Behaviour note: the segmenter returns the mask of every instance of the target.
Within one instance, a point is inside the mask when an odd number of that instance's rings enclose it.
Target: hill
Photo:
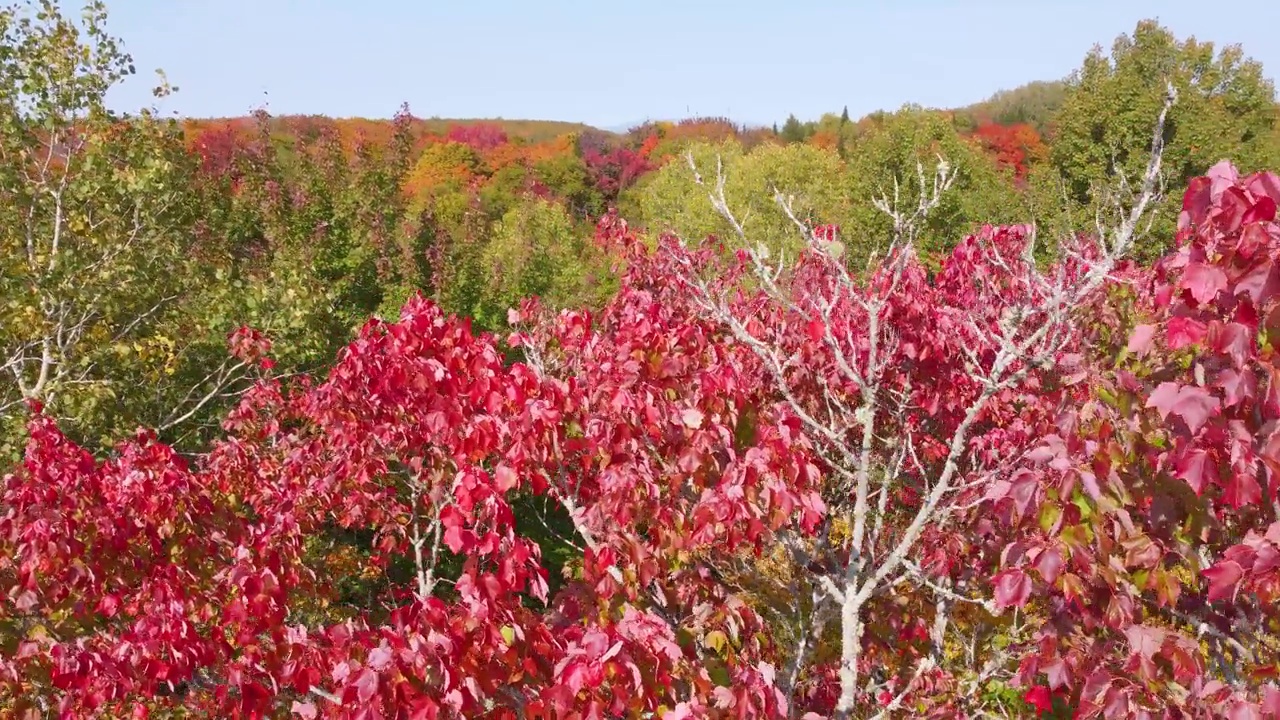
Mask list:
[[[1036,81],[1011,89],[998,91],[985,100],[953,110],[957,117],[968,117],[973,126],[989,123],[1004,125],[1028,124],[1043,134],[1065,99],[1067,86],[1064,80],[1050,81]]]
[[[587,124],[561,121],[517,119],[449,118],[414,118],[415,135],[445,135],[451,127],[483,125],[501,129],[509,138],[520,138],[535,143],[551,140],[569,133],[601,130]],[[270,124],[274,130],[305,134],[325,126],[348,132],[362,131],[374,138],[389,134],[392,126],[392,120],[384,118],[337,118],[319,115],[281,115],[271,117]],[[253,117],[191,118],[183,120],[184,125],[192,129],[218,126],[227,127],[248,128],[254,125]]]
[[[476,118],[462,119],[433,117],[421,120],[425,130],[430,133],[445,133],[450,126],[487,125],[498,126],[511,137],[522,137],[535,142],[553,139],[568,133],[602,129],[582,123],[546,120],[508,119],[498,118],[492,119]]]
[[[1062,102],[1065,92],[1065,81],[1035,81],[1012,89],[999,91],[983,101],[952,109],[956,116],[972,127],[989,123],[1004,125],[1028,124],[1043,133]],[[640,122],[601,128],[584,123],[549,120],[492,118],[452,118],[433,117],[415,119],[420,133],[439,135],[447,133],[451,126],[489,125],[501,128],[509,137],[519,137],[532,142],[543,142],[570,133],[593,131],[622,135],[637,126],[647,124]],[[368,130],[391,125],[389,119],[343,118],[291,115],[272,118],[275,126],[296,128],[312,123],[333,122],[340,126],[362,127]],[[250,118],[235,117],[231,118],[194,118],[187,121],[190,126],[199,127],[227,123],[234,125],[249,124]]]

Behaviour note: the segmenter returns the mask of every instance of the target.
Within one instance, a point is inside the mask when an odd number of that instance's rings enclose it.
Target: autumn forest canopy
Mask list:
[[[1272,79],[1243,49],[1179,37],[1153,20],[1088,53],[1070,76],[1000,92],[968,108],[917,107],[747,127],[721,117],[647,123],[619,134],[568,122],[420,119],[406,106],[388,121],[298,116],[166,119],[153,109],[113,113],[105,96],[136,70],[98,0],[75,13],[43,0],[0,9],[0,716],[20,718],[385,718],[818,720],[860,718],[1280,718],[1280,107]]]

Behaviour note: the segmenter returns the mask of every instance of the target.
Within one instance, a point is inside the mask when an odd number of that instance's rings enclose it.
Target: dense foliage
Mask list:
[[[0,10],[0,646],[0,713],[13,717],[686,718],[1280,717],[1280,219],[1280,160],[1275,91],[1256,63],[1144,23],[1063,83],[1038,84],[956,112],[920,108],[747,129],[722,118],[647,123],[621,135],[568,124],[415,119],[405,107],[390,121],[268,116],[181,122],[109,112],[105,93],[133,70],[94,0],[75,22],[48,0]]]
[[[7,693],[18,707],[111,712],[180,706],[234,716],[285,710],[308,716],[604,716],[646,711],[669,717],[828,715],[903,703],[940,718],[975,712],[989,681],[1005,677],[1036,707],[1062,702],[1086,716],[1135,717],[1167,706],[1197,716],[1280,711],[1275,667],[1278,522],[1272,452],[1272,325],[1279,179],[1270,173],[1241,179],[1225,164],[1187,190],[1183,247],[1153,269],[1124,268],[1137,299],[1094,294],[1104,273],[1088,263],[1043,275],[1014,262],[1026,237],[1021,228],[992,228],[963,242],[930,281],[905,246],[864,284],[846,285],[822,235],[775,292],[730,290],[746,270],[670,239],[654,254],[612,218],[599,233],[631,260],[621,288],[598,317],[576,311],[544,319],[534,303],[512,312],[528,362],[505,363],[495,337],[475,334],[422,297],[409,301],[397,323],[369,322],[323,382],[263,380],[225,420],[226,439],[192,463],[143,432],[100,463],[70,441],[35,407],[24,465],[5,479],[3,519]],[[786,644],[718,569],[795,546],[808,563],[786,571],[813,598],[809,618],[834,611],[838,640],[816,633],[812,651]],[[386,578],[373,601],[357,613],[333,608],[333,588],[307,561],[307,541],[328,525],[363,532],[376,550],[357,570]],[[546,497],[568,514],[581,555],[566,583],[550,597],[538,545],[517,531],[511,507],[522,491]],[[1117,311],[1140,318],[1118,356],[1090,324]],[[1062,276],[1080,304],[1061,309],[1056,290],[1022,284]],[[948,630],[943,600],[974,603]],[[268,363],[249,336],[237,349],[247,362]],[[874,527],[863,524],[868,503],[881,507]],[[861,295],[831,295],[835,288],[861,287]],[[866,607],[846,615],[854,592]]]

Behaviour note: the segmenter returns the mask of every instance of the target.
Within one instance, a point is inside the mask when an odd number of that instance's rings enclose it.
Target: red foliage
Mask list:
[[[451,125],[446,134],[446,140],[467,145],[478,151],[485,152],[491,150],[507,143],[508,139],[507,133],[499,126],[487,123],[476,123],[464,125]]]
[[[1273,264],[1280,250],[1280,226],[1274,223],[1280,183],[1270,172],[1243,179],[1225,162],[1189,185],[1179,225],[1184,244],[1148,274],[1131,275],[1152,318],[1134,329],[1126,351],[1141,360],[1098,375],[1093,396],[1056,420],[1056,430],[1029,458],[1018,483],[995,485],[988,493],[1000,522],[988,530],[1007,550],[1002,563],[1007,602],[1020,606],[1035,598],[1051,610],[1053,620],[1040,630],[1038,643],[1024,655],[1019,676],[1030,685],[1043,676],[1053,690],[1069,689],[1080,716],[1137,717],[1171,706],[1192,717],[1255,717],[1280,715],[1274,643],[1280,585],[1280,529],[1275,428],[1280,415],[1276,334],[1280,285]],[[1161,691],[1174,681],[1186,691],[1173,696]]]
[[[224,121],[211,126],[192,126],[187,128],[187,146],[200,157],[203,171],[214,177],[236,177],[235,168],[236,159],[253,137],[252,128],[244,123],[236,121]]]
[[[65,717],[119,716],[176,706],[209,716],[583,718],[655,715],[664,718],[813,718],[839,711],[848,669],[822,657],[789,674],[771,629],[714,567],[829,528],[832,508],[857,502],[847,466],[828,453],[871,424],[863,448],[890,437],[886,458],[903,457],[902,482],[881,490],[888,524],[868,530],[867,557],[883,564],[904,536],[922,574],[974,589],[993,614],[1019,607],[1035,638],[1005,647],[1030,710],[1045,711],[1058,696],[1082,717],[1256,717],[1280,715],[1274,656],[1223,656],[1227,638],[1265,645],[1276,624],[1280,577],[1278,400],[1280,180],[1268,173],[1242,179],[1226,164],[1193,181],[1184,200],[1181,249],[1152,269],[1124,267],[1111,274],[1137,298],[1090,295],[1077,310],[1093,326],[1076,327],[1045,309],[1021,319],[1039,335],[1075,330],[1037,365],[1006,354],[997,332],[1017,309],[1053,307],[1057,290],[1031,282],[1027,227],[988,227],[960,243],[933,277],[901,246],[855,285],[831,252],[839,228],[821,225],[779,294],[739,283],[755,262],[745,251],[728,261],[713,241],[691,249],[668,237],[652,252],[613,214],[601,220],[598,239],[626,261],[619,292],[599,315],[568,311],[550,318],[531,300],[511,312],[524,362],[507,363],[497,343],[418,296],[395,322],[369,321],[322,382],[263,380],[225,420],[226,439],[192,463],[142,432],[107,461],[94,461],[37,411],[25,459],[0,489],[0,625],[17,645],[0,657],[0,698],[19,712],[47,703]],[[974,689],[954,667],[915,664],[929,652],[930,627],[869,591],[865,626],[858,627],[858,673],[920,669],[859,690],[862,708],[906,707],[928,717],[965,717]],[[375,550],[371,569],[412,568],[353,618],[324,610],[334,583],[318,572],[308,541],[334,526],[364,533]],[[550,597],[539,546],[517,530],[512,502],[527,493],[560,505],[574,524],[581,561],[562,589]],[[1147,315],[1118,362],[1107,335],[1133,310]],[[241,359],[260,363],[270,345],[247,328],[228,339]],[[951,486],[959,500],[946,517],[918,528],[910,521]],[[1088,267],[1071,259],[1053,277],[1084,278]],[[824,437],[811,418],[823,412],[858,424],[829,423]],[[892,343],[881,347],[877,324],[892,324]],[[461,566],[445,577],[446,554]]]
[[[584,163],[590,180],[608,202],[615,200],[620,192],[633,184],[645,173],[655,168],[648,157],[654,146],[648,145],[648,137],[640,149],[633,149],[596,133],[588,133],[579,138],[579,153]]]
[[[1030,166],[1045,159],[1048,151],[1038,132],[1028,124],[1003,125],[988,123],[980,126],[974,131],[974,136],[988,152],[992,153],[999,164],[1013,169],[1017,178],[1024,179]]]

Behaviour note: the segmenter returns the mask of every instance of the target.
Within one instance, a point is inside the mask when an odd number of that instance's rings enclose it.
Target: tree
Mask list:
[[[802,122],[797,119],[794,114],[790,114],[784,123],[779,136],[787,143],[801,143],[808,137],[809,131]]]
[[[538,297],[551,308],[586,308],[600,305],[609,295],[606,268],[599,254],[561,204],[537,198],[527,198],[505,213],[494,226],[482,257],[483,291],[476,306],[467,313],[480,328],[499,330],[506,326],[508,310],[517,307],[522,298]]]
[[[80,28],[49,1],[0,10],[0,157],[0,232],[3,236],[0,323],[0,409],[7,424],[21,419],[24,402],[38,400],[86,444],[101,448],[144,423],[177,434],[201,423],[221,400],[235,395],[255,373],[227,355],[227,336],[237,325],[211,315],[210,300],[226,287],[230,250],[200,217],[208,197],[175,123],[161,121],[147,110],[136,116],[113,115],[104,104],[107,91],[133,71],[132,61],[105,30],[105,10],[100,2],[87,3]],[[0,456],[11,457],[21,450],[16,427],[9,426],[0,440]]]
[[[591,132],[580,135],[578,139],[578,151],[590,179],[607,204],[615,202],[621,192],[627,189],[652,168],[647,153],[617,143],[603,133]]]
[[[537,179],[568,205],[576,216],[586,216],[595,217],[604,212],[605,208],[603,198],[595,187],[582,160],[573,151],[566,151],[536,161],[534,165],[534,173]]]
[[[1274,457],[1274,392],[1276,280],[1271,260],[1277,248],[1276,204],[1280,196],[1280,179],[1273,172],[1244,177],[1225,161],[1188,185],[1179,221],[1181,247],[1157,263],[1153,272],[1129,272],[1119,303],[1098,315],[1095,352],[1101,361],[1090,398],[1063,415],[1016,475],[986,493],[997,516],[994,531],[1021,551],[1002,556],[995,589],[1019,607],[1041,606],[1052,619],[1042,624],[1036,646],[1028,648],[1019,664],[1019,680],[1046,701],[1050,692],[1066,692],[1080,715],[1129,718],[1173,707],[1188,715],[1280,717],[1280,690],[1275,686],[1277,553],[1280,548],[1280,501]]]
[[[411,116],[403,108],[392,125],[393,134],[385,145],[373,146],[357,135],[348,147],[334,127],[319,126],[309,137],[296,137],[288,147],[277,140],[274,119],[264,112],[256,113],[251,138],[232,154],[229,175],[206,178],[212,194],[205,207],[205,223],[225,238],[237,262],[226,274],[230,288],[219,295],[224,316],[269,332],[278,344],[274,357],[284,372],[324,366],[367,316],[392,301],[397,309],[415,288],[424,286],[422,238],[402,188],[411,163]]]
[[[918,247],[956,179],[946,161],[917,189],[875,199],[890,228],[881,254],[852,269],[838,228],[806,215],[786,194],[773,195],[777,211],[799,237],[790,263],[776,262],[781,241],[739,218],[722,162],[713,174],[692,154],[694,185],[734,238],[640,237],[612,212],[597,224],[598,251],[619,259],[619,289],[599,311],[546,308],[531,299],[510,310],[506,344],[419,295],[406,301],[397,320],[369,319],[322,378],[262,376],[223,419],[224,438],[189,459],[142,430],[100,460],[68,438],[33,401],[25,457],[0,483],[0,708],[10,715],[367,718],[881,718],[903,711],[936,718],[1069,712],[1088,718],[1280,716],[1274,664],[1280,564],[1274,393],[1280,181],[1272,172],[1243,177],[1225,163],[1187,186],[1177,251],[1153,267],[1127,262],[1158,190],[1171,94],[1158,116],[1149,158],[1130,202],[1112,208],[1095,235],[1066,236],[1060,256],[1037,263],[1030,226],[986,226],[955,245],[930,275]],[[542,532],[575,553],[553,595],[541,549],[515,507],[553,512]],[[541,203],[502,223],[508,238],[559,237],[565,218]],[[271,364],[268,339],[247,328],[232,335],[233,358],[261,372]],[[475,196],[432,195],[438,224],[474,222]],[[317,549],[341,531],[371,550],[335,564]],[[358,604],[341,587],[353,576],[369,580]]]
[[[881,193],[892,195],[906,178],[918,183],[917,170],[922,162],[931,165],[940,157],[945,158],[951,169],[954,189],[941,197],[939,203],[922,222],[920,248],[924,256],[945,256],[959,239],[988,223],[1003,223],[1026,217],[1024,202],[1015,189],[1011,173],[1002,172],[993,159],[958,133],[947,114],[908,106],[895,113],[882,115],[849,145],[846,178],[842,191],[854,198],[873,197]],[[893,231],[889,216],[863,203],[845,220],[826,219],[840,224],[859,259],[875,248],[872,239],[891,237]]]
[[[694,143],[687,148],[681,162],[670,162],[636,187],[634,195],[635,222],[646,225],[655,236],[668,231],[693,240],[713,233],[732,245],[738,241],[733,227],[707,204],[697,189],[697,173],[690,163],[703,168],[720,163],[726,178],[725,192],[731,201],[743,208],[743,222],[753,235],[777,243],[774,249],[793,248],[799,243],[790,233],[791,222],[772,200],[775,191],[795,195],[795,208],[806,217],[822,218],[839,223],[848,216],[850,202],[840,191],[844,178],[838,157],[832,152],[804,144],[762,145],[746,152],[736,141],[722,144]]]
[[[845,155],[844,144],[846,142],[849,128],[847,122],[836,115],[831,113],[825,113],[812,126],[805,141],[821,148],[834,151],[843,159]]]
[[[1070,79],[1062,108],[1055,119],[1056,130],[1050,156],[1070,199],[1085,206],[1107,201],[1097,193],[1114,185],[1113,176],[1138,177],[1144,160],[1137,151],[1146,132],[1146,121],[1162,101],[1165,78],[1174,82],[1183,98],[1168,125],[1168,181],[1178,188],[1226,156],[1247,170],[1276,166],[1280,159],[1280,147],[1263,142],[1277,122],[1275,89],[1257,61],[1247,58],[1237,45],[1217,50],[1212,43],[1201,43],[1192,38],[1179,42],[1169,30],[1152,21],[1142,21],[1130,35],[1117,37],[1108,56],[1096,47]],[[1161,201],[1155,209],[1158,230],[1151,237],[1167,240],[1173,237],[1177,207]],[[1168,245],[1138,249],[1147,259],[1163,255]]]
[[[458,142],[446,141],[431,144],[423,151],[406,180],[405,190],[410,196],[421,200],[434,192],[459,189],[478,176],[486,175],[487,171],[479,154],[471,146]]]
[[[846,137],[852,128],[850,126],[850,119],[847,106],[842,109],[838,131],[838,135],[837,152],[842,159],[847,159],[847,141]]]
[[[467,145],[478,151],[487,151],[507,143],[508,137],[504,129],[500,126],[490,123],[478,123],[469,125],[454,125],[450,127],[446,135],[446,140]]]
[[[897,197],[878,200],[877,207],[892,219],[894,232],[883,261],[861,282],[850,275],[831,232],[818,232],[781,205],[807,240],[808,251],[791,273],[775,267],[762,247],[739,254],[755,292],[706,272],[701,260],[675,255],[683,292],[760,362],[759,371],[812,442],[828,473],[822,501],[828,512],[816,538],[784,538],[799,568],[816,568],[795,593],[808,601],[807,622],[790,659],[787,689],[795,692],[813,642],[829,617],[839,625],[838,693],[833,707],[820,709],[845,718],[885,688],[889,707],[898,707],[925,677],[962,681],[942,666],[948,592],[944,587],[929,635],[934,650],[919,657],[905,675],[865,686],[859,679],[869,663],[895,663],[903,648],[871,629],[874,599],[900,583],[929,588],[928,575],[955,571],[947,556],[964,551],[964,543],[941,537],[922,543],[973,498],[971,490],[998,474],[999,458],[1036,437],[1006,430],[996,419],[1020,405],[1025,423],[1043,422],[1072,394],[1070,389],[1047,390],[1043,369],[1059,364],[1074,347],[1072,314],[1099,288],[1129,246],[1159,178],[1161,127],[1138,202],[1103,244],[1076,256],[1083,259],[1041,276],[1030,253],[1025,229],[988,229],[960,244],[929,284],[915,254],[922,224],[953,180],[948,165],[941,164],[932,188],[922,182],[918,201],[903,208]],[[710,190],[712,205],[738,228],[719,178]],[[984,265],[1000,269],[983,284],[973,284],[973,272]],[[956,713],[956,698],[938,698],[932,712]],[[994,609],[1009,603],[997,581]],[[1033,403],[1023,395],[1031,386],[1041,390]]]
[[[1013,170],[1017,180],[1024,180],[1031,165],[1041,163],[1047,159],[1048,149],[1036,131],[1027,124],[1001,125],[988,123],[980,126],[974,131],[974,135],[989,152],[993,154],[998,164]]]
[[[1054,119],[1062,107],[1067,88],[1064,81],[1035,81],[1013,89],[999,91],[983,102],[957,110],[957,121],[967,131],[984,124],[1013,125],[1028,124],[1040,134],[1051,134]]]

